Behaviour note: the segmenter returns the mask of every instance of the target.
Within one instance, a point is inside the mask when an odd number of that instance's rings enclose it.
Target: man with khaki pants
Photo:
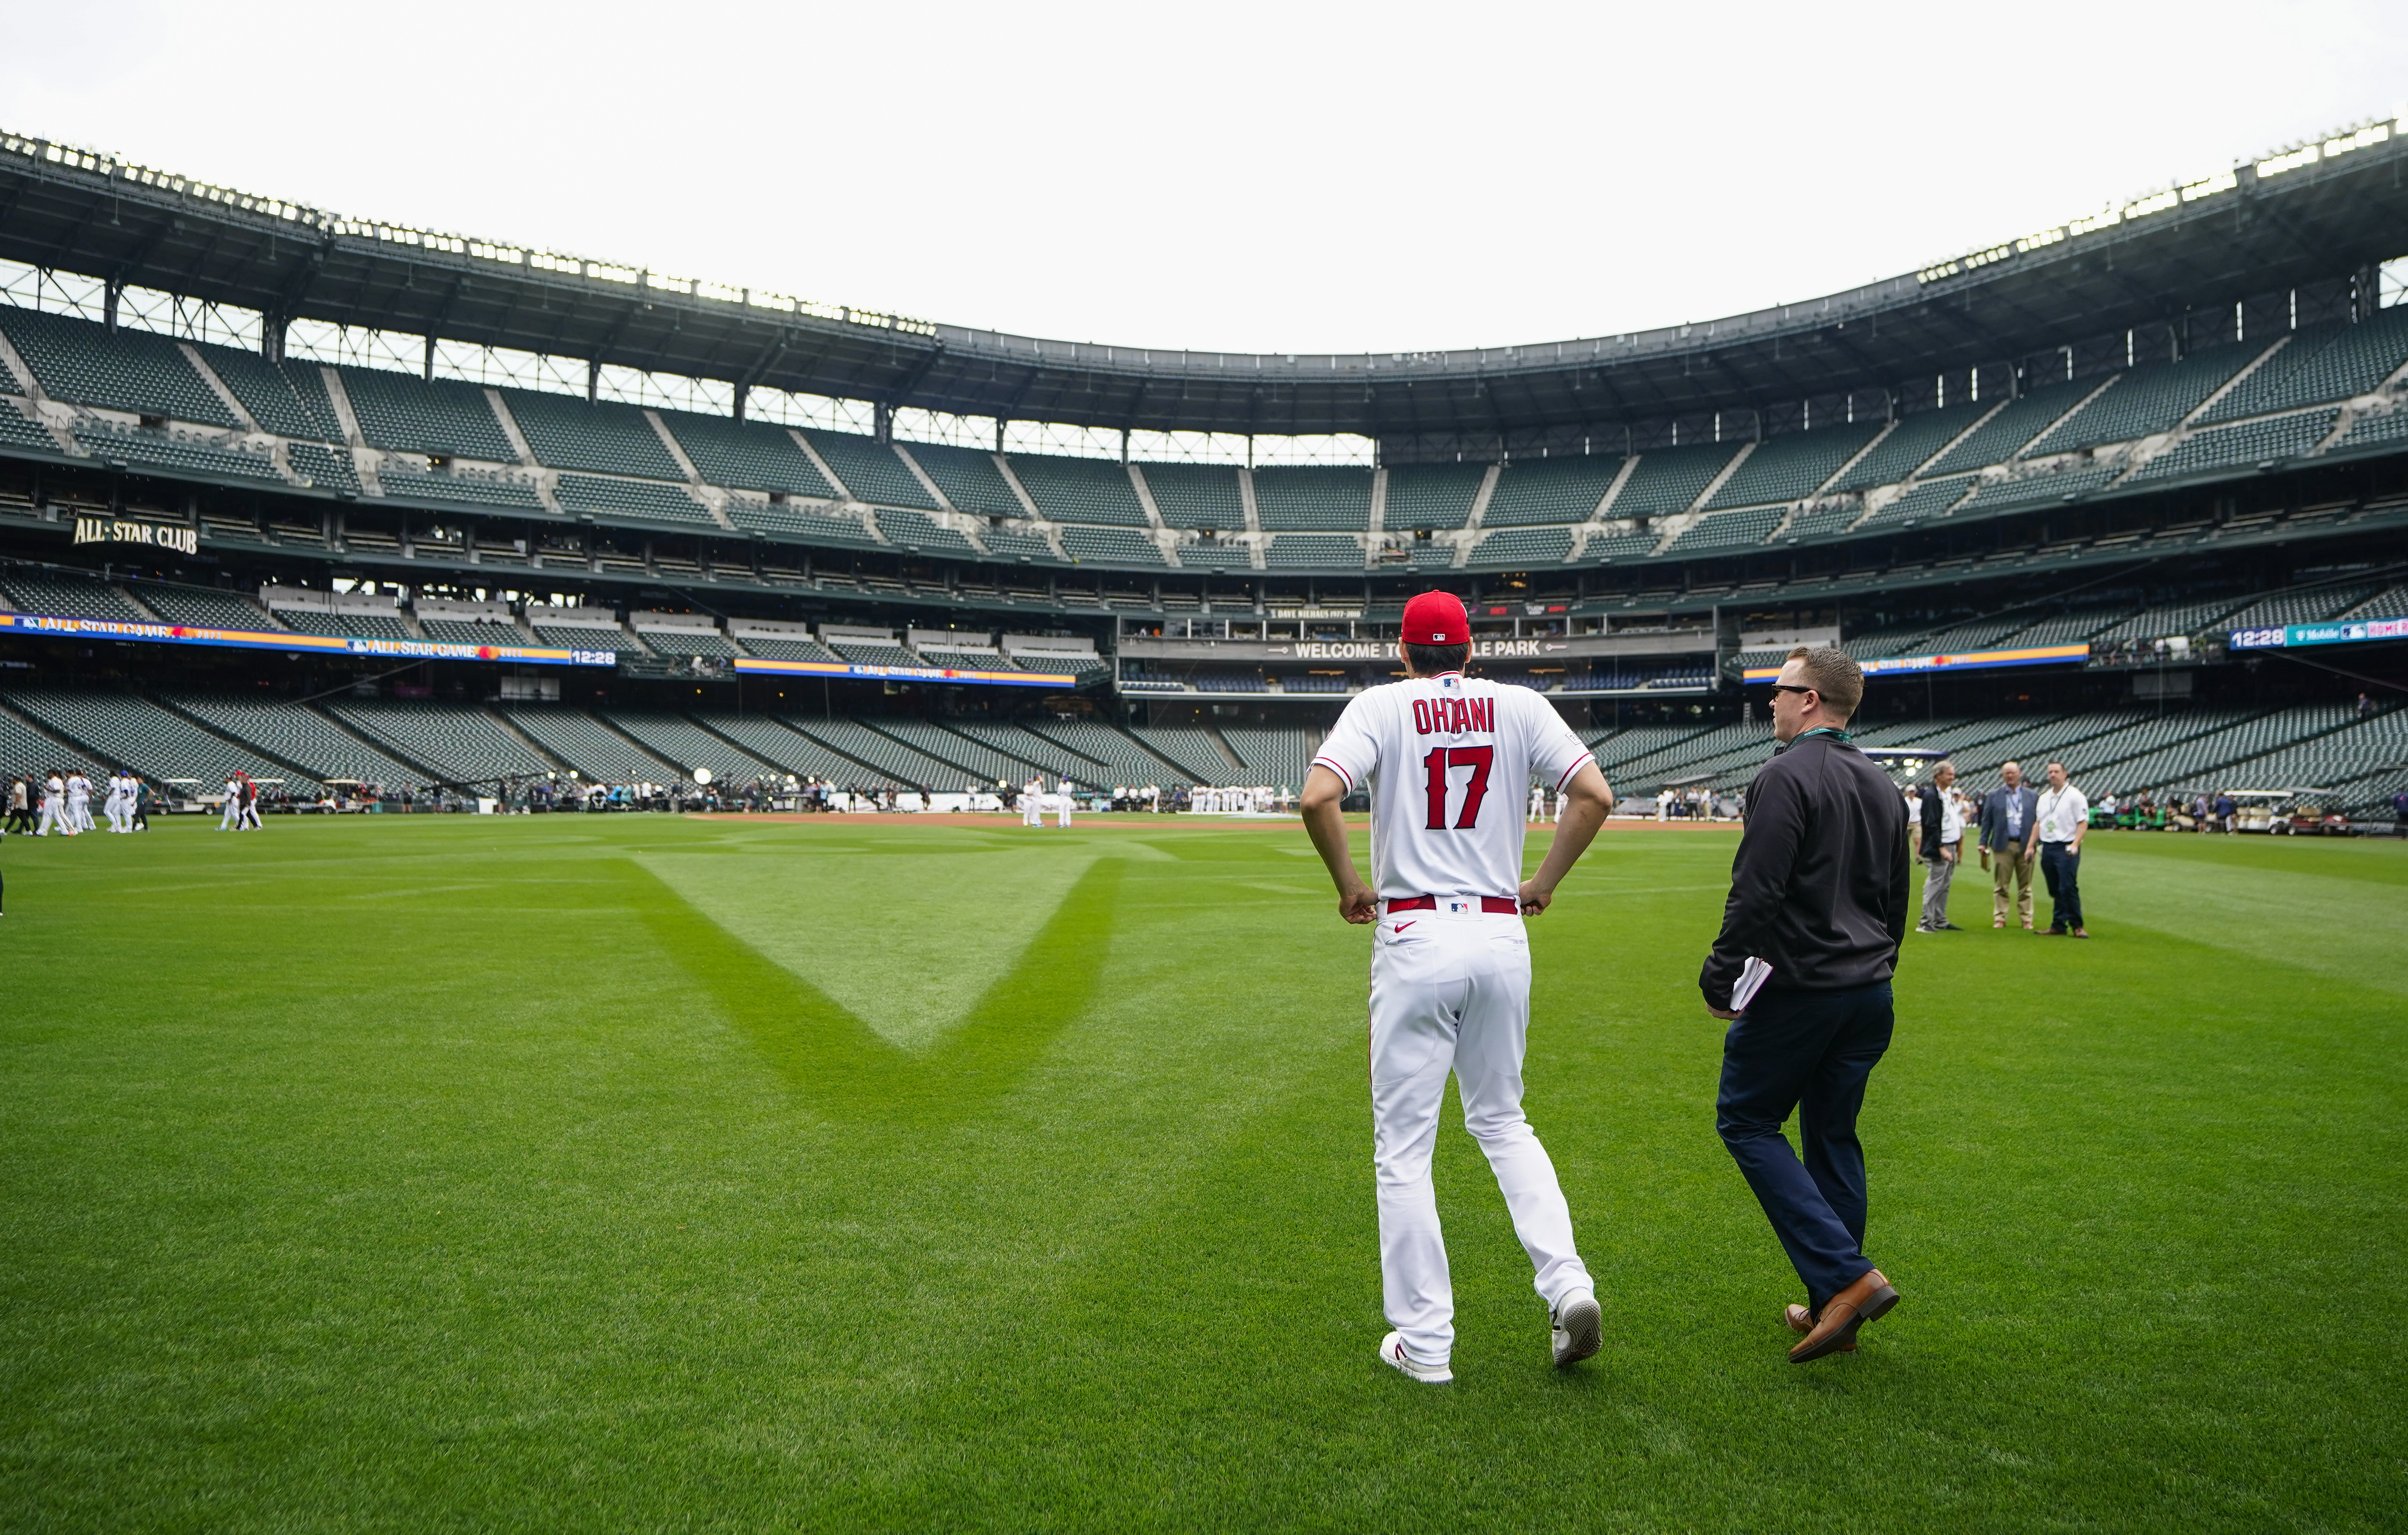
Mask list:
[[[2028,931],[2034,927],[2032,881],[2036,859],[2029,846],[2029,832],[2037,821],[2038,793],[2024,783],[2019,765],[2010,761],[2001,769],[2002,784],[1985,796],[1980,818],[1980,855],[1984,868],[1994,874],[1994,929],[2008,926],[2011,882],[2014,888],[2021,926]]]

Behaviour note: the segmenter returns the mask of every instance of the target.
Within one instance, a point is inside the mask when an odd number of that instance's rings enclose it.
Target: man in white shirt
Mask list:
[[[2081,791],[2071,784],[2064,764],[2052,760],[2045,770],[2048,787],[2040,794],[2036,812],[2024,854],[2028,858],[2033,845],[2038,845],[2043,876],[2052,899],[2052,924],[2042,936],[2069,936],[2087,940],[2077,884],[2080,848],[2088,825],[2088,803]]]
[[[1032,777],[1023,787],[1020,803],[1024,825],[1031,826],[1041,826],[1043,793],[1041,777]]]
[[[1344,921],[1377,927],[1371,964],[1369,1053],[1384,1313],[1394,1327],[1381,1343],[1382,1359],[1416,1382],[1451,1382],[1454,1297],[1429,1169],[1449,1070],[1458,1082],[1467,1128],[1486,1154],[1550,1313],[1555,1363],[1568,1366],[1597,1353],[1602,1319],[1551,1160],[1526,1119],[1521,1106],[1531,968],[1523,918],[1539,914],[1601,825],[1612,797],[1593,758],[1553,708],[1532,690],[1462,676],[1471,639],[1463,604],[1445,593],[1423,593],[1407,604],[1402,624],[1406,681],[1371,688],[1352,700],[1313,760],[1301,800],[1306,828],[1335,882]],[[1572,797],[1537,874],[1522,879],[1525,825],[1512,792],[1535,773]],[[1352,862],[1340,802],[1360,785],[1370,789],[1373,883],[1366,885]]]
[[[79,833],[95,830],[90,809],[92,783],[81,768],[71,771],[66,781],[69,825]]]

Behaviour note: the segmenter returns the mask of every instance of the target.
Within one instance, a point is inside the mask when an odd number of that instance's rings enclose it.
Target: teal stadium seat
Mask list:
[[[1074,563],[1160,567],[1167,563],[1151,537],[1134,528],[1066,525],[1060,528],[1059,535],[1064,552]]]
[[[378,469],[378,477],[386,496],[546,514],[534,484],[521,479],[495,474],[458,473],[443,470],[420,472],[388,465]]]
[[[2131,476],[2135,483],[2230,466],[2285,460],[2304,453],[2329,433],[2339,411],[2329,408],[2200,431],[2147,462]]]
[[[1735,443],[1711,443],[1650,450],[1641,453],[1630,477],[1606,511],[1612,518],[1662,517],[1687,510],[1741,447]]]
[[[199,587],[145,583],[136,589],[136,597],[166,623],[193,627],[254,631],[276,631],[285,627],[254,600],[239,594]]]
[[[1894,429],[1829,484],[1831,494],[1856,492],[1901,481],[1933,457],[1981,417],[1989,404],[1966,404],[1906,415],[1896,423]]]
[[[2006,404],[1993,416],[1925,468],[1925,474],[1933,477],[1975,470],[2006,461],[2100,384],[2097,378],[2046,385]]]
[[[991,524],[979,536],[993,558],[1004,561],[1058,563],[1057,557],[1037,525],[1025,522]]]
[[[956,509],[978,516],[1021,518],[1027,513],[990,453],[941,444],[910,443],[905,448]]]
[[[337,370],[366,441],[377,447],[444,457],[457,457],[498,464],[513,464],[518,460],[481,387],[452,380],[427,380],[401,374],[345,366]]]
[[[1259,527],[1267,531],[1312,531],[1361,532],[1368,528],[1373,476],[1370,469],[1338,466],[1288,466],[1257,468],[1252,472]]]
[[[1668,552],[1692,552],[1713,549],[1732,549],[1762,544],[1785,517],[1785,509],[1778,506],[1708,514],[1678,535]]]
[[[553,468],[682,481],[686,476],[639,408],[617,402],[588,403],[574,397],[523,391],[507,391],[502,398],[538,462]]]
[[[871,438],[811,428],[803,434],[855,499],[880,505],[928,510],[939,509],[938,502],[892,449]]]
[[[169,337],[122,328],[112,334],[95,322],[28,309],[0,307],[0,327],[50,396],[63,401],[224,428],[237,428],[239,422]]]
[[[1166,526],[1238,532],[1245,527],[1245,519],[1238,470],[1226,466],[1160,463],[1148,463],[1139,466]]]
[[[681,485],[565,473],[560,476],[554,495],[563,511],[571,515],[589,515],[599,521],[658,526],[716,527],[708,511]]]
[[[554,765],[494,718],[478,709],[461,706],[347,699],[328,704],[329,712],[394,753],[431,769],[442,781],[466,787],[513,777],[541,777],[552,771]]]
[[[761,421],[738,421],[689,413],[663,411],[661,415],[705,482],[728,488],[786,494],[824,500],[838,500],[838,493],[784,427]]]
[[[964,557],[977,553],[968,538],[955,529],[939,523],[924,512],[882,507],[875,514],[880,527],[891,544],[914,552]]]
[[[1312,569],[1360,571],[1364,564],[1364,549],[1356,539],[1343,535],[1323,534],[1282,533],[1272,539],[1267,552],[1266,565],[1273,569]]]
[[[1013,471],[1040,511],[1050,520],[1140,528],[1149,524],[1125,466],[1116,461],[1015,453],[1009,456]]]
[[[850,547],[875,547],[877,542],[859,517],[850,513],[835,511],[817,502],[771,503],[730,496],[723,509],[737,529],[784,541]]]
[[[1383,526],[1387,531],[1448,530],[1465,526],[1486,470],[1486,465],[1453,463],[1395,466],[1387,470]]]
[[[1526,527],[1501,529],[1485,533],[1467,562],[1472,568],[1512,569],[1562,563],[1570,552],[1572,532],[1567,527]]]
[[[1775,436],[1761,442],[1708,502],[1708,510],[1796,501],[1813,494],[1881,431],[1881,423],[1839,425]]]
[[[2358,323],[2313,326],[2297,332],[2289,342],[2202,416],[2202,423],[2227,422],[2367,394],[2408,362],[2408,307],[2393,306]]]
[[[317,365],[302,361],[270,362],[253,353],[205,343],[195,348],[264,430],[284,438],[327,443],[342,443],[345,439]]]
[[[350,449],[321,446],[313,443],[295,442],[288,445],[287,454],[294,470],[315,488],[348,495],[358,495],[361,490]]]
[[[2128,440],[2171,429],[2266,349],[2262,344],[2241,343],[2212,348],[2179,361],[2137,366],[2120,377],[2114,384],[2049,433],[2028,450],[2030,457]]]
[[[1495,528],[1544,524],[1569,524],[1585,522],[1591,517],[1626,461],[1620,454],[1525,459],[1504,466],[1483,518],[1483,527]]]
[[[267,453],[196,438],[176,437],[163,432],[120,429],[89,419],[79,423],[75,434],[78,443],[97,461],[136,470],[153,469],[168,472],[283,483]]]
[[[1235,541],[1197,541],[1179,545],[1177,552],[1182,567],[1192,569],[1236,570],[1251,569],[1253,565],[1252,552],[1246,543]]]

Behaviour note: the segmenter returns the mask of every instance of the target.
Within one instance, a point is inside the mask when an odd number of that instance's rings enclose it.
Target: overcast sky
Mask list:
[[[188,176],[332,209],[960,324],[1124,345],[1268,351],[1393,351],[1546,341],[1713,317],[1846,288],[2048,225],[2337,125],[2408,108],[2408,5],[2254,3],[1775,6],[1375,5],[530,5],[121,4],[100,10],[0,0],[0,128],[80,143]]]

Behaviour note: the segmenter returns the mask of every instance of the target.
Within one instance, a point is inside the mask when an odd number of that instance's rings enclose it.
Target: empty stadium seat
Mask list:
[[[1238,470],[1228,466],[1150,463],[1139,466],[1164,524],[1172,527],[1236,531],[1244,529],[1245,518]]]
[[[855,499],[874,504],[928,510],[938,509],[938,502],[892,449],[875,439],[809,428],[802,433]]]
[[[1519,459],[1502,468],[1483,518],[1483,526],[1491,528],[1540,524],[1560,524],[1583,523],[1591,517],[1626,461],[1620,453],[1592,456]]]
[[[1443,530],[1464,527],[1488,467],[1477,462],[1396,466],[1387,469],[1383,527],[1390,531]]]
[[[2241,343],[2211,348],[2178,361],[2142,366],[2121,376],[2113,386],[2053,429],[2028,451],[2034,456],[2130,439],[2171,429],[2267,348],[2263,344]]]
[[[328,443],[343,443],[344,434],[328,395],[318,365],[296,361],[277,363],[234,348],[200,344],[195,349],[264,430],[287,438]]]
[[[1026,511],[990,453],[949,445],[913,442],[903,446],[956,509],[978,516],[1021,518]]]
[[[2295,333],[2288,343],[2201,416],[2202,423],[2228,422],[2367,394],[2408,362],[2408,309],[2397,306],[2381,309],[2365,322],[2308,327]]]
[[[662,442],[641,408],[615,402],[590,403],[571,396],[526,391],[504,391],[502,399],[538,462],[550,467],[681,481],[686,474]]]
[[[2007,403],[1961,441],[1926,466],[1922,473],[1934,477],[1972,470],[2001,463],[2021,450],[2100,385],[2098,379],[2045,385]]]
[[[1899,419],[1890,432],[1830,483],[1828,490],[1834,495],[1864,490],[1902,481],[1927,463],[1991,408],[1988,404],[1968,403],[1905,415]]]
[[[1640,454],[1637,466],[1605,513],[1613,518],[1661,517],[1687,510],[1742,446],[1736,443],[1711,443],[1649,450]]]
[[[1709,510],[1793,501],[1813,494],[1882,430],[1883,423],[1873,422],[1788,433],[1764,439],[1707,503]]]
[[[601,521],[657,525],[716,527],[709,512],[682,485],[562,473],[554,495],[563,511],[571,515],[590,515]]]
[[[95,322],[29,309],[0,307],[0,327],[49,395],[63,401],[225,428],[236,428],[240,423],[170,337],[122,327],[113,333]]]
[[[425,380],[370,369],[345,367],[337,370],[365,440],[377,447],[444,457],[459,457],[497,464],[512,464],[518,460],[482,387],[452,380]]]
[[[1115,461],[1015,453],[1009,457],[1016,476],[1042,514],[1053,520],[1138,528],[1149,525],[1125,467]]]
[[[1259,527],[1268,531],[1293,530],[1358,532],[1368,528],[1373,478],[1370,469],[1338,466],[1292,466],[1262,467],[1252,472]]]

